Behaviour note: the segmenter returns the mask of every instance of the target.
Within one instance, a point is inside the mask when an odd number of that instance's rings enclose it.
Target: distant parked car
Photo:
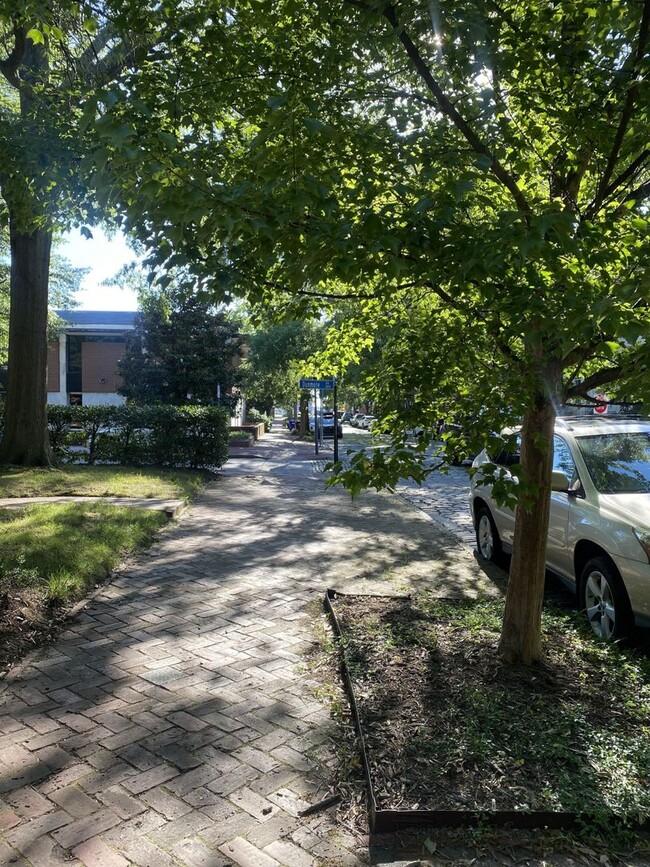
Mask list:
[[[370,415],[365,415],[360,421],[358,426],[362,429],[370,430],[373,424],[377,419],[377,417]]]
[[[355,427],[359,427],[361,420],[365,417],[365,413],[357,413],[351,416],[350,424]]]
[[[340,414],[340,418],[339,419],[340,423],[350,423],[353,415],[352,411],[346,410]]]
[[[342,428],[340,424],[335,424],[334,413],[329,411],[323,411],[320,416],[322,428],[322,433],[323,437],[329,437],[333,438],[335,429],[337,434],[337,438],[342,438]],[[313,434],[315,427],[315,420],[312,416],[310,420],[310,430]]]

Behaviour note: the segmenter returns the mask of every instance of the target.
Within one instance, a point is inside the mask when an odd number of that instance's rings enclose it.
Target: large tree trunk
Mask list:
[[[522,476],[537,489],[538,497],[533,493],[532,502],[520,501],[517,508],[509,581],[500,644],[501,657],[508,663],[530,664],[541,659],[541,616],[544,588],[546,551],[550,503],[554,424],[556,412],[549,394],[539,395],[534,407],[527,412],[522,428],[521,451]]]
[[[0,447],[0,463],[34,466],[52,466],[52,457],[47,428],[47,412],[46,405],[48,286],[52,233],[44,229],[37,229],[28,234],[20,233],[12,220],[10,228],[11,254],[11,270],[8,379],[3,438]]]

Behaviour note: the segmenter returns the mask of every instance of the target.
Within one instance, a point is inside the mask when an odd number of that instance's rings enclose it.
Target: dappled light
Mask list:
[[[346,586],[366,591],[427,588],[442,595],[475,595],[500,592],[472,558],[451,536],[441,536],[425,516],[394,495],[367,493],[353,502],[344,491],[326,488],[322,470],[326,455],[316,461],[311,443],[294,443],[275,431],[255,446],[257,458],[234,461],[178,521],[164,529],[156,545],[129,561],[70,623],[57,642],[9,673],[1,691],[0,788],[9,845],[27,858],[45,848],[79,855],[89,834],[130,859],[140,846],[159,858],[181,851],[179,841],[186,837],[213,852],[236,838],[263,841],[267,817],[281,824],[285,838],[297,847],[307,827],[325,846],[335,825],[332,812],[313,820],[298,814],[335,791],[335,730],[328,706],[316,698],[307,653],[312,648],[326,588]]]

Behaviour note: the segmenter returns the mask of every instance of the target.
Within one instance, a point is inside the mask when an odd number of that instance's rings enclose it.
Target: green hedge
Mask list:
[[[149,465],[200,468],[222,466],[228,455],[229,412],[223,407],[186,406],[180,407],[167,405],[145,406],[126,405],[116,406],[65,406],[49,405],[48,410],[48,425],[51,443],[55,454],[61,458],[74,459],[92,464],[98,461],[139,466]],[[80,440],[85,442],[86,450],[72,452],[70,446],[78,444]]]
[[[257,424],[263,423],[265,432],[268,432],[271,428],[274,420],[268,415],[253,407],[248,407],[246,415],[246,420]]]

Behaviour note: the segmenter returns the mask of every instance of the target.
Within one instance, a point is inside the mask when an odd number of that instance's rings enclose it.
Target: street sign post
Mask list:
[[[334,462],[337,463],[339,458],[338,439],[338,414],[337,395],[336,380],[334,380],[333,395],[334,428],[333,450],[334,454]]]

